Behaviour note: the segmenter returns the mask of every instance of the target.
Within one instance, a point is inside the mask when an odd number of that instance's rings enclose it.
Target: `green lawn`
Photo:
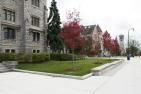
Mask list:
[[[106,63],[109,63],[116,60],[110,59],[96,59],[92,58],[90,59],[80,60],[74,61],[74,63],[71,62],[73,61],[51,61],[42,63],[34,64],[20,64],[16,67],[19,69],[34,71],[44,72],[53,73],[64,74],[71,75],[80,76],[90,73],[90,70],[95,67],[99,66]],[[100,62],[101,63],[96,63],[96,62]]]

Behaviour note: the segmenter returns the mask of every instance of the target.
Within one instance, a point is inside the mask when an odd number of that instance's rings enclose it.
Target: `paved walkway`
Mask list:
[[[112,77],[111,78],[111,79],[97,89],[91,94],[141,94],[141,58],[137,57],[133,58],[132,57],[130,61],[125,61],[126,63],[127,64]]]
[[[116,74],[113,75],[113,72],[108,74],[109,75],[98,76],[94,76],[84,80],[79,80],[63,78],[53,77],[40,75],[24,73],[15,72],[1,73],[0,74],[0,94],[141,94],[141,88],[140,90],[141,84],[141,58],[133,58],[135,59],[131,59],[131,61],[127,62],[125,62],[125,65],[121,67],[116,69]]]
[[[78,80],[65,78],[53,77],[40,75],[24,73],[12,72],[8,73],[0,73],[0,94],[92,94],[94,90],[109,79],[109,77],[103,76],[95,77],[91,77],[87,79],[83,80]]]

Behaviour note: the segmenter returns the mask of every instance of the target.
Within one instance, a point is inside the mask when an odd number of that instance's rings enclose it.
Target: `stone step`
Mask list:
[[[5,67],[0,67],[0,70],[4,69],[8,69]]]
[[[0,68],[2,68],[6,66],[2,64],[1,65],[0,63]]]
[[[0,68],[7,68],[4,66],[0,66]]]
[[[1,64],[0,63],[0,67],[5,65]]]
[[[13,71],[11,70],[15,69],[16,64],[17,66],[17,61],[2,61],[4,62],[0,63],[0,72],[4,72]]]
[[[8,69],[3,69],[5,70],[0,70],[0,73],[6,72],[10,72],[9,71]]]
[[[0,64],[0,73],[3,72],[8,72],[10,70],[2,64]]]

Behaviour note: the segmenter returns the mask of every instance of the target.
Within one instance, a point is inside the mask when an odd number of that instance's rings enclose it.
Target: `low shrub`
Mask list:
[[[50,53],[50,58],[51,60],[62,61],[71,61],[73,58],[74,56],[74,60],[77,60],[82,59],[82,56],[75,55],[71,54],[64,54],[52,53],[51,55]]]
[[[6,53],[0,53],[0,62],[5,61],[16,61],[17,57],[17,55],[16,54]]]
[[[33,53],[35,54],[23,54],[19,55],[18,60],[20,63],[38,63],[48,61],[50,60],[49,55],[46,53],[35,53],[37,54]]]
[[[96,55],[96,52],[94,51],[92,51],[88,53],[88,56],[92,57]]]
[[[20,63],[31,63],[32,61],[32,54],[29,54],[21,53],[17,55],[17,61]]]
[[[14,54],[10,54],[0,53],[0,62],[5,61],[18,61],[20,63],[39,63],[51,60],[60,61],[71,61],[73,58],[74,56],[74,60],[79,60],[84,58],[80,55],[66,54],[50,53],[52,54],[43,53],[29,54],[24,53]]]
[[[70,54],[63,54],[54,53],[50,54],[50,59],[52,60],[61,61],[65,61],[72,60],[72,55]]]
[[[40,53],[36,54],[32,54],[32,63],[38,63],[48,61],[50,60],[49,55],[45,53]]]
[[[50,56],[50,60],[54,60],[59,61],[61,59],[60,55],[55,53],[51,53]]]
[[[76,60],[81,60],[85,59],[86,56],[84,55],[77,55]]]

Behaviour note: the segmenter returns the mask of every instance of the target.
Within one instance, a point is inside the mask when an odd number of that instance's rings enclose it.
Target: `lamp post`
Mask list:
[[[130,56],[129,43],[129,31],[132,30],[134,31],[134,28],[130,28],[128,31],[128,51],[127,56],[127,60],[130,60]]]

